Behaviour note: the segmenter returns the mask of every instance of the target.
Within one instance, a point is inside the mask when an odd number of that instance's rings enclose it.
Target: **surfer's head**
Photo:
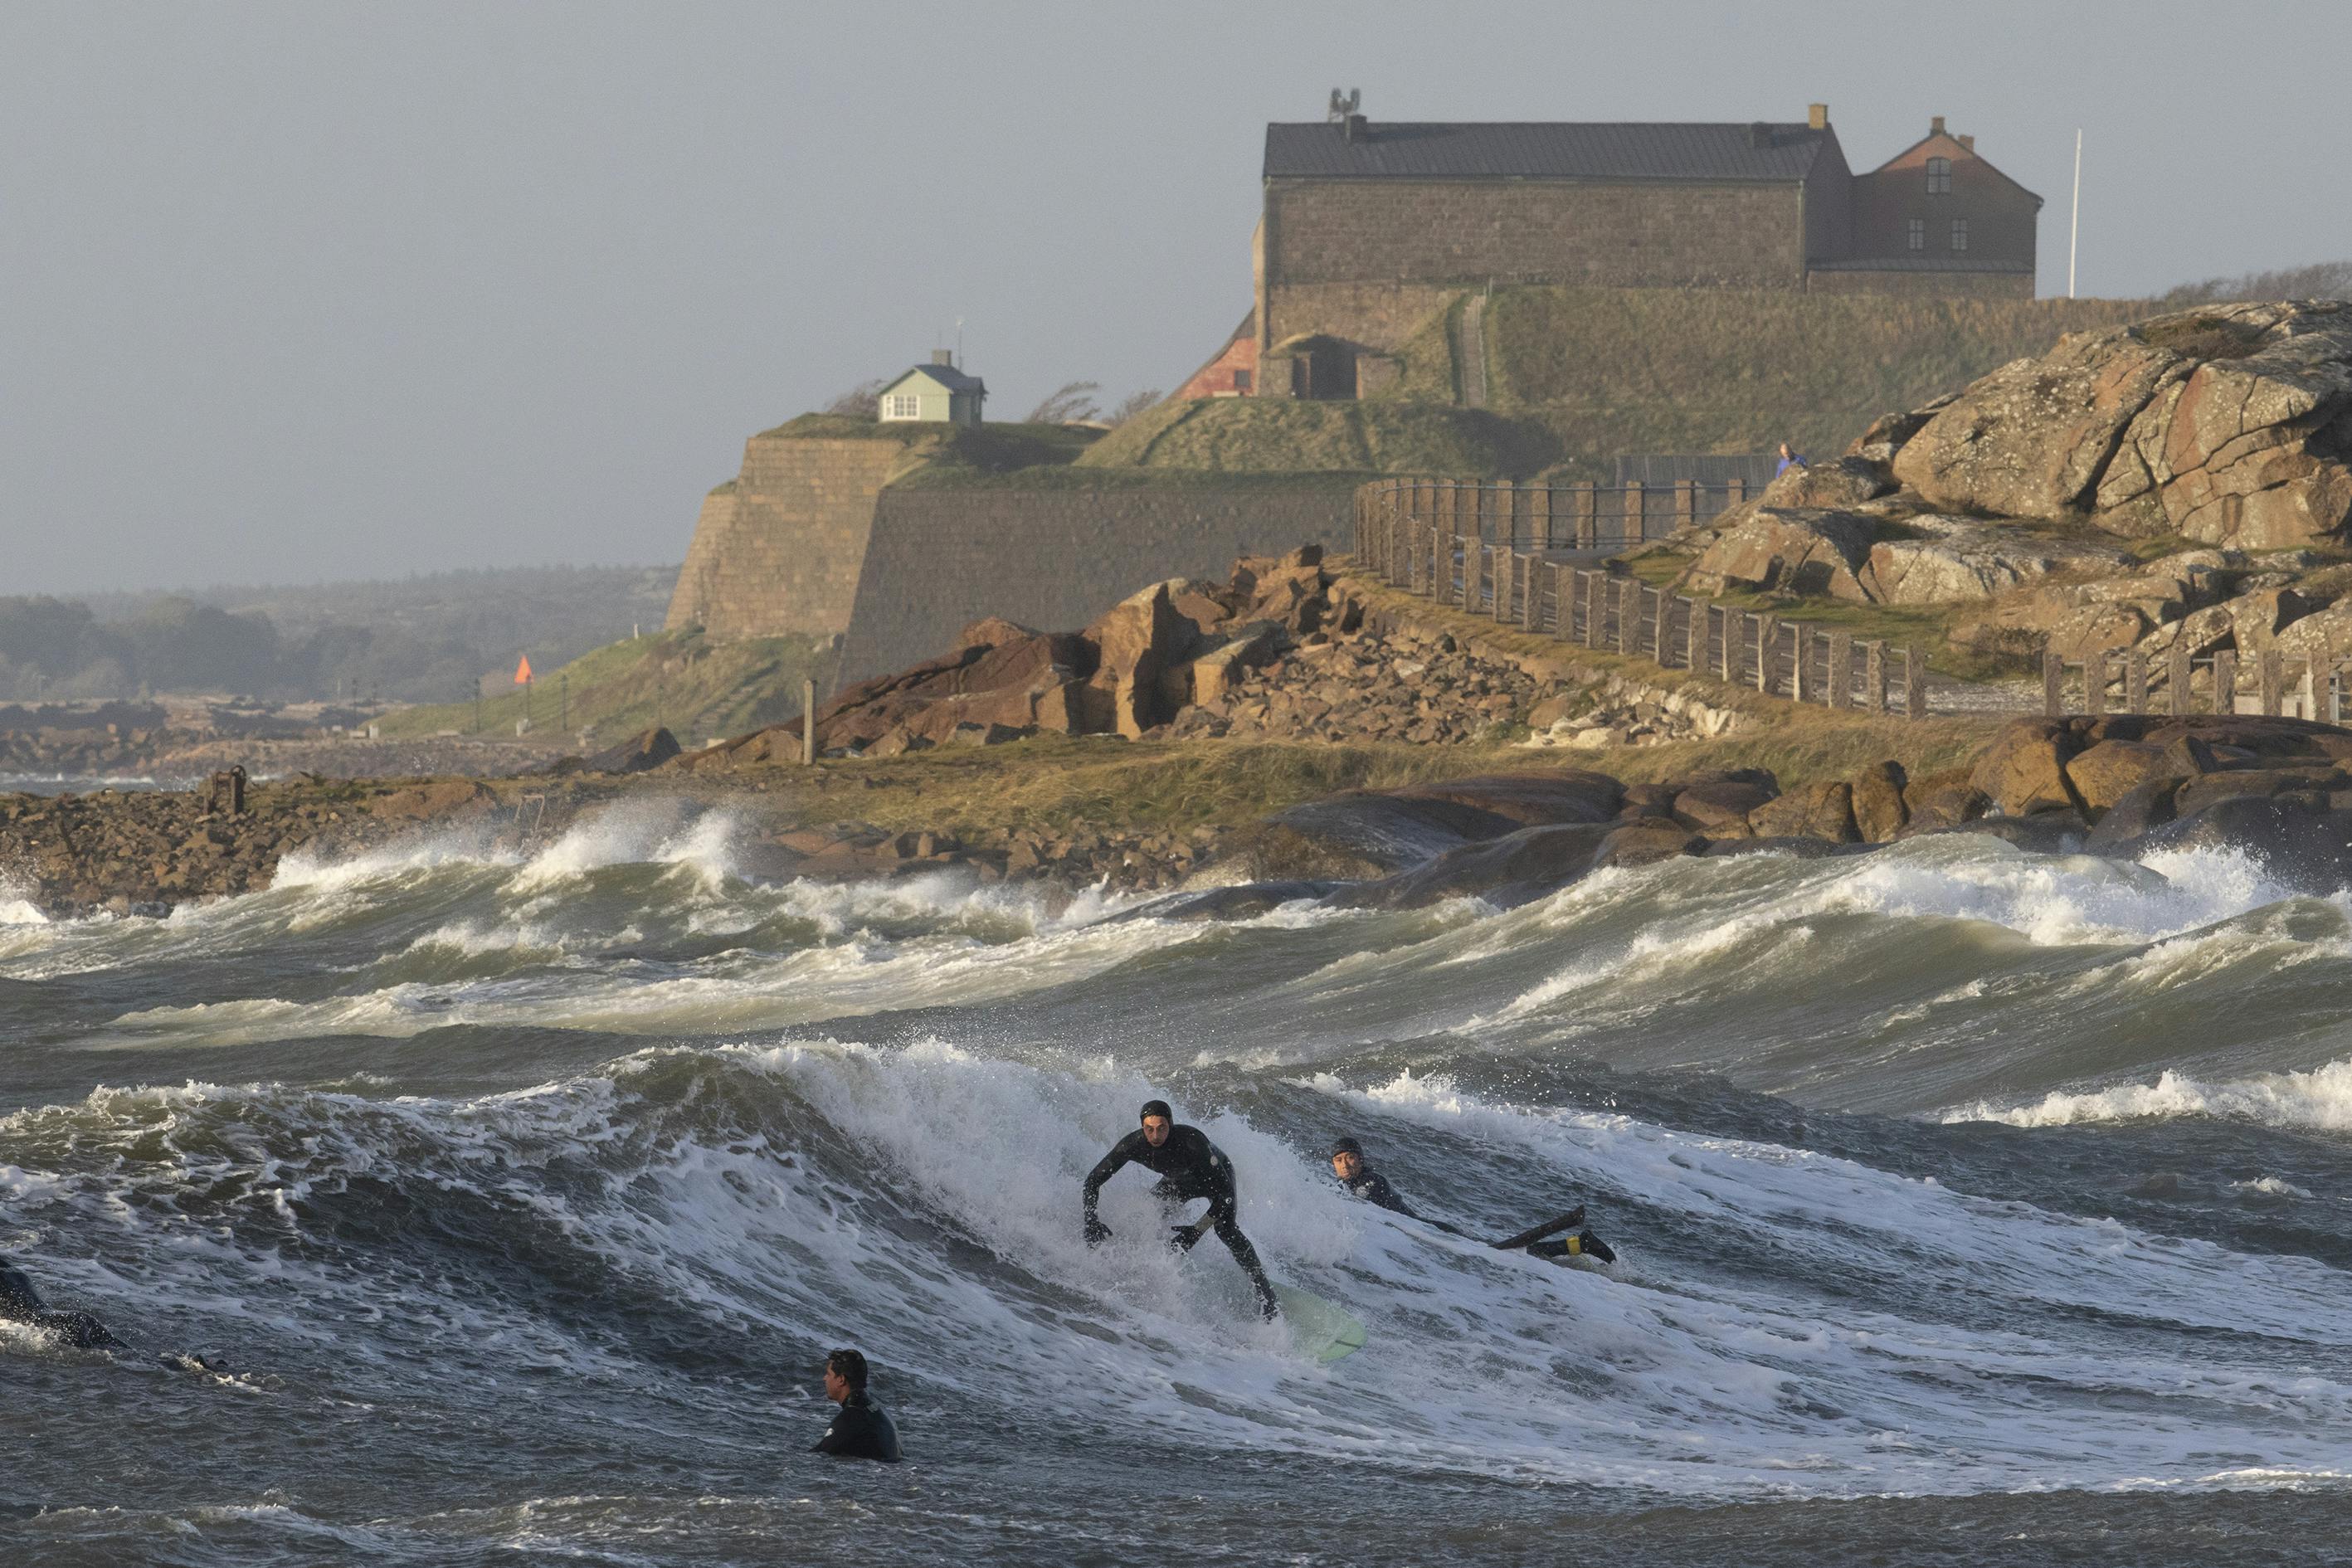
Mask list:
[[[1155,1148],[1165,1143],[1172,1127],[1172,1110],[1166,1101],[1155,1099],[1145,1102],[1139,1112],[1140,1126],[1148,1142]]]
[[[852,1348],[838,1348],[830,1352],[824,1364],[824,1381],[827,1396],[838,1404],[865,1390],[869,1374],[866,1359],[859,1351]]]
[[[1351,1136],[1339,1138],[1333,1145],[1330,1158],[1335,1173],[1343,1183],[1354,1180],[1363,1168],[1363,1151],[1358,1140]]]

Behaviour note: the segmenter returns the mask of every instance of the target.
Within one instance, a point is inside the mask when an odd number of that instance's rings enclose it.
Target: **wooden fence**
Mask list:
[[[1673,485],[1517,484],[1506,480],[1394,479],[1371,482],[1358,489],[1357,510],[1360,547],[1367,538],[1363,521],[1369,512],[1430,524],[1455,538],[1542,551],[1613,550],[1628,547],[1710,520],[1750,497],[1747,483],[1737,479],[1717,485],[1684,481]]]
[[[1742,611],[1716,600],[1670,594],[1633,578],[1583,566],[1554,555],[1622,545],[1653,534],[1631,532],[1649,519],[1643,487],[1519,486],[1436,480],[1389,480],[1361,486],[1355,500],[1356,559],[1394,586],[1514,626],[1583,647],[1647,658],[1663,668],[1695,670],[1791,700],[1925,718],[1928,711],[1925,658],[1916,647],[1897,648],[1797,619]],[[1675,486],[1677,510],[1700,506],[1699,486]],[[1619,499],[1612,510],[1601,501],[1613,491]]]
[[[2225,650],[2200,658],[2177,642],[2167,653],[2152,658],[2138,648],[2072,660],[2050,650],[2043,657],[2043,710],[2053,716],[2071,712],[2188,715],[2193,712],[2284,714],[2342,724],[2347,706],[2347,664],[2337,658],[2287,658],[2271,649],[2242,665],[2236,653]],[[2080,693],[2079,705],[2067,705],[2074,693]]]

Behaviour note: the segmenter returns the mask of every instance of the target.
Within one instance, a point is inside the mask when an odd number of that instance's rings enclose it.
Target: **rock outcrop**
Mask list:
[[[2215,305],[2094,333],[2072,334],[2041,359],[2017,361],[1974,384],[1898,447],[1892,458],[1894,477],[1933,506],[2046,520],[2085,514],[2109,531],[2135,537],[2173,532],[2199,541],[2252,550],[2294,547],[2339,534],[2352,519],[2352,306],[2336,300]]]

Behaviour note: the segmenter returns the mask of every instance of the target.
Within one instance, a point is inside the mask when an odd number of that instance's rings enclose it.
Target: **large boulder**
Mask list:
[[[1099,664],[1087,684],[1107,703],[1110,729],[1131,740],[1173,717],[1172,706],[1164,691],[1162,678],[1191,653],[1200,632],[1195,624],[1177,612],[1172,591],[1187,584],[1181,579],[1156,584],[1129,597],[1087,628],[1083,637],[1097,652]]]
[[[1532,900],[1577,880],[1592,868],[1596,853],[1620,828],[1613,823],[1529,826],[1496,839],[1459,846],[1404,872],[1349,889],[1332,900],[1342,906],[1391,909],[1418,908],[1456,897],[1477,896],[1498,907],[1511,907]]]
[[[1709,540],[1680,580],[1683,591],[1711,596],[1738,588],[1823,595],[1857,601],[1868,598],[1855,574],[1869,556],[1873,521],[1845,511],[1779,510],[1751,502],[1709,531]]]
[[[634,773],[657,767],[680,754],[681,748],[668,729],[656,726],[614,746],[590,755],[583,765],[590,771],[612,773]]]
[[[1857,831],[1864,842],[1882,843],[1893,839],[1907,825],[1909,817],[1905,800],[1907,774],[1901,763],[1889,760],[1864,768],[1849,783],[1852,814]]]
[[[2007,725],[1977,758],[1969,782],[2007,816],[2021,816],[2042,810],[2073,808],[2078,805],[2066,773],[2066,764],[2082,747],[2082,738],[2063,720],[2024,719]]]
[[[1824,781],[1793,790],[1755,808],[1748,818],[1757,837],[1811,837],[1836,844],[1860,843],[1862,837],[1853,816],[1851,785],[1843,781]]]
[[[2068,335],[2042,358],[2013,361],[1974,383],[1908,440],[1894,458],[1894,475],[1936,507],[2017,517],[2054,519],[2083,510],[2125,429],[2167,381],[2188,374],[2182,356],[2142,340],[2129,326]]]
[[[2048,355],[2014,362],[1973,384],[1893,454],[1894,476],[1936,506],[2044,520],[2087,512],[2107,531],[2129,536],[2178,535],[2254,550],[2296,546],[2339,533],[2352,519],[2352,306],[2337,300],[2212,305],[2095,332],[2069,334]]]
[[[2143,742],[2107,739],[2089,747],[2065,763],[2065,777],[2086,811],[2101,814],[2144,783],[2158,777],[2175,777],[2167,748]]]
[[[1777,797],[1780,790],[1769,773],[1744,772],[1691,782],[1676,795],[1671,809],[1675,819],[1694,830],[1712,835],[1749,836],[1748,814]]]
[[[1623,803],[1626,787],[1612,776],[1578,770],[1475,776],[1396,791],[1398,798],[1406,802],[1444,804],[1476,810],[1528,826],[1612,821]]]
[[[1970,767],[1962,766],[1906,781],[1903,796],[1906,821],[1902,837],[1953,826],[1975,820],[1990,809],[1991,800],[1972,781]]]
[[[2274,879],[2309,894],[2326,896],[2352,886],[2352,814],[2314,808],[2292,798],[2239,795],[2221,799],[2152,830],[2125,848],[2142,855],[2152,849],[2229,849],[2252,855]]]
[[[2105,518],[2124,531],[2176,532],[2190,538],[2256,550],[2300,545],[2339,532],[2352,515],[2352,308],[2331,300],[2208,306],[2141,323],[2132,330],[2140,340],[2181,356],[2184,367],[2147,400],[2126,429],[2097,488],[2095,501]]]
[[[1903,521],[1903,537],[1883,538],[1873,544],[1858,576],[1861,586],[1873,599],[1888,604],[1942,604],[1983,599],[2057,573],[2112,571],[2129,560],[2119,550],[2075,542],[2060,541],[1968,519],[1922,515]],[[2152,591],[2163,595],[2170,590],[2149,584]]]
[[[1887,493],[1895,488],[1884,465],[1854,454],[1818,465],[1793,465],[1778,475],[1760,494],[1760,504],[1767,508],[1837,510],[1855,507]]]

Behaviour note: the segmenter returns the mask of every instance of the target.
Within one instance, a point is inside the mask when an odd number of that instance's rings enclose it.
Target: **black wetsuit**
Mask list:
[[[1098,1189],[1129,1163],[1139,1164],[1161,1176],[1153,1192],[1166,1204],[1207,1198],[1212,1229],[1250,1279],[1265,1318],[1276,1317],[1278,1309],[1273,1288],[1251,1243],[1238,1226],[1234,1177],[1231,1162],[1197,1127],[1173,1124],[1164,1142],[1154,1148],[1139,1128],[1117,1143],[1087,1176],[1084,1188],[1084,1214],[1089,1240],[1107,1234],[1097,1216]]]
[[[1342,1183],[1351,1195],[1457,1237],[1466,1234],[1443,1222],[1417,1215],[1395,1191],[1384,1177],[1366,1165],[1359,1165],[1357,1176]],[[1590,1255],[1604,1262],[1614,1261],[1614,1253],[1588,1230],[1572,1238],[1538,1240],[1520,1248],[1533,1256],[1555,1259],[1569,1256]],[[1583,1211],[1580,1206],[1576,1212],[1580,1221]]]
[[[22,1321],[58,1335],[68,1344],[77,1349],[104,1349],[119,1347],[120,1342],[91,1313],[47,1310],[28,1277],[0,1255],[0,1321]]]
[[[863,1390],[850,1394],[811,1451],[844,1458],[867,1458],[888,1463],[898,1462],[903,1458],[895,1426],[886,1411]]]

